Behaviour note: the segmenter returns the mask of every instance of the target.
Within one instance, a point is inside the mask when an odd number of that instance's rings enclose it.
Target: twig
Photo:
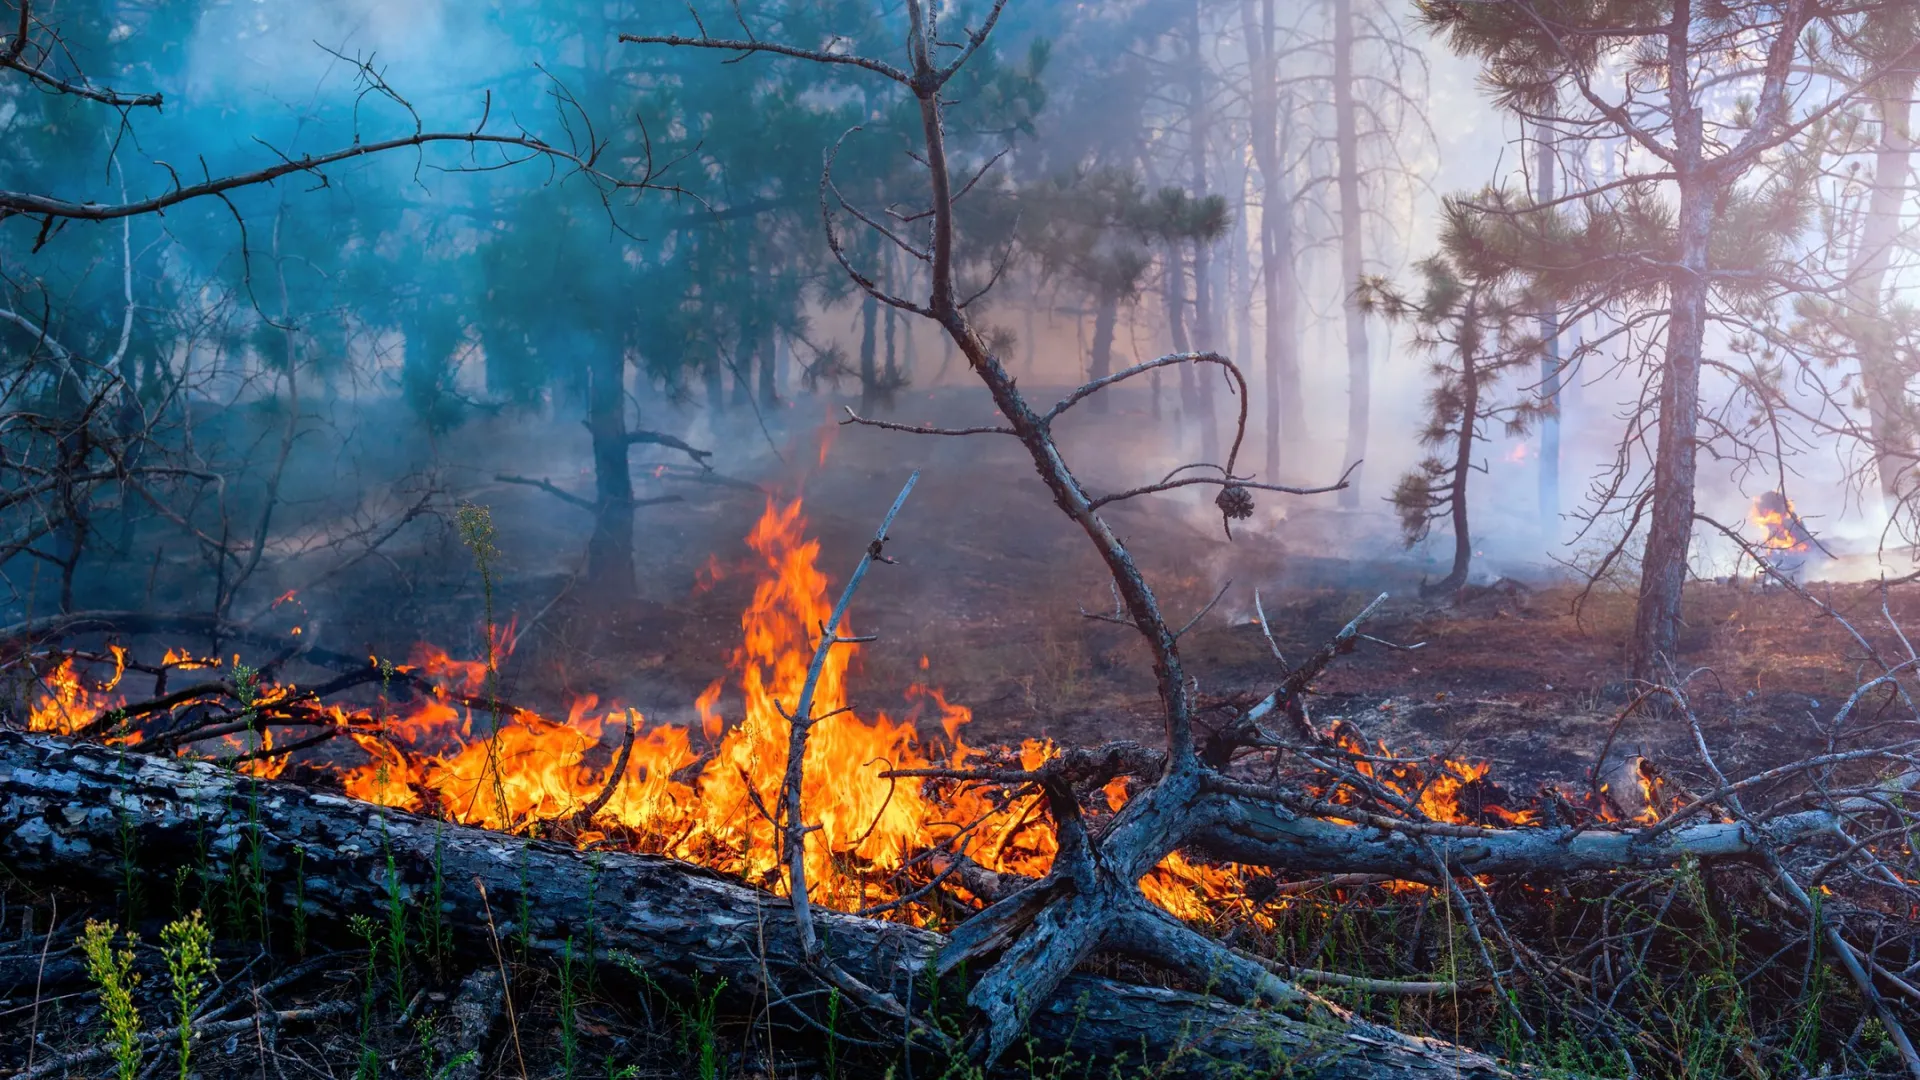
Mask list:
[[[628,707],[624,738],[604,785],[599,793],[573,816],[573,823],[576,828],[586,828],[598,812],[605,807],[618,789],[627,767],[634,742],[640,717],[636,710]]]
[[[13,1074],[8,1080],[39,1080],[61,1074],[74,1067],[106,1059],[113,1053],[106,1045],[57,1056]],[[350,1014],[360,1006],[350,1001],[331,1001],[312,1006],[277,1011],[269,1015],[274,1023],[319,1021]],[[244,1018],[197,1025],[193,1029],[193,1038],[196,1043],[208,1038],[245,1032],[259,1021],[257,1015]],[[137,1038],[142,1046],[160,1045],[178,1038],[178,1029],[170,1027],[141,1033]]]
[[[37,1045],[37,1027],[47,955],[57,928],[57,893],[50,897],[51,908],[47,932],[36,971],[33,1007],[28,1038],[28,1058],[25,1072],[29,1074],[33,1072],[34,1058]],[[23,12],[25,7],[25,0],[23,0]]]
[[[508,978],[487,891],[484,883],[477,874],[472,880],[483,902],[483,909],[489,932],[489,942],[494,953],[501,980],[503,995],[517,1060],[520,1068],[521,1080],[529,1080],[520,1041],[516,1016],[512,998],[511,984]]]
[[[788,754],[782,790],[785,853],[789,874],[789,892],[800,949],[808,961],[822,967],[843,990],[880,1003],[888,1014],[900,1015],[901,1008],[890,995],[870,990],[826,959],[815,929],[808,899],[804,839],[809,830],[803,819],[804,759],[809,733],[816,720],[812,715],[813,698],[831,648],[841,642],[837,632],[858,587],[874,560],[888,561],[883,553],[887,532],[918,479],[918,469],[906,481],[862,555],[822,631],[798,699],[790,715]]]

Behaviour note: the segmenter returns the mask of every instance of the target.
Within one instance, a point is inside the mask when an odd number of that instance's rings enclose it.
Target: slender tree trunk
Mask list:
[[[633,490],[625,416],[624,357],[619,349],[602,342],[590,342],[586,347],[590,350],[587,425],[590,435],[596,482],[595,519],[588,545],[587,576],[596,595],[616,601],[631,599],[637,592],[634,565]]]
[[[1209,194],[1209,175],[1207,164],[1210,124],[1206,79],[1208,71],[1201,55],[1202,42],[1201,11],[1204,0],[1192,0],[1189,10],[1189,128],[1191,139],[1189,150],[1194,198],[1205,200]],[[1203,236],[1195,239],[1193,265],[1194,289],[1194,345],[1198,351],[1214,351],[1219,345],[1211,273],[1212,242]],[[1182,372],[1191,370],[1193,389],[1192,411],[1197,414],[1201,438],[1201,459],[1210,462],[1220,461],[1220,439],[1214,405],[1213,389],[1217,375],[1214,369],[1197,369],[1185,364]]]
[[[1260,263],[1265,315],[1264,336],[1266,407],[1265,478],[1280,480],[1283,455],[1292,456],[1304,441],[1304,401],[1298,357],[1299,339],[1291,186],[1280,162],[1280,143],[1275,0],[1244,0],[1241,13],[1251,67],[1250,110],[1252,123],[1251,146],[1261,185]]]
[[[1366,320],[1352,296],[1364,271],[1362,252],[1363,217],[1359,189],[1358,138],[1358,105],[1355,99],[1353,65],[1355,46],[1353,0],[1334,0],[1333,85],[1336,127],[1337,185],[1340,207],[1340,280],[1338,286],[1344,311],[1349,372],[1348,428],[1345,458],[1349,466],[1366,456],[1369,436],[1370,408],[1370,353]],[[1339,493],[1340,505],[1351,508],[1360,506],[1362,470],[1355,467],[1348,487]]]
[[[741,323],[732,371],[733,405],[742,408],[751,406],[753,399],[752,382],[753,374],[758,362],[758,332],[750,318]]]
[[[724,365],[718,353],[714,352],[705,362],[702,373],[707,403],[716,420],[726,412],[727,408]]]
[[[884,332],[885,359],[883,369],[885,382],[889,385],[897,385],[899,378],[897,343],[897,312],[890,307],[886,310]]]
[[[1250,249],[1252,242],[1247,213],[1251,174],[1243,160],[1235,190],[1241,210],[1236,215],[1230,238],[1230,255],[1227,265],[1227,285],[1225,291],[1230,312],[1232,329],[1232,358],[1246,368],[1251,369],[1254,352],[1252,319],[1253,293]]]
[[[1280,161],[1279,112],[1275,0],[1243,0],[1242,11],[1243,30],[1249,53],[1252,83],[1249,96],[1252,125],[1252,149],[1261,184],[1261,224],[1259,237],[1265,314],[1266,412],[1266,478],[1280,479],[1283,452],[1291,456],[1304,439],[1304,400],[1298,358],[1297,287],[1293,250],[1292,189]]]
[[[884,321],[884,378],[887,386],[899,386],[899,373],[896,348],[898,311],[889,305],[883,313]],[[883,261],[883,288],[890,293],[896,293],[895,272],[897,253],[889,249]]]
[[[876,334],[878,315],[878,302],[868,295],[863,301],[861,316],[862,326],[859,365],[859,374],[861,386],[861,412],[870,413],[880,400],[880,382],[876,359]]]
[[[1185,271],[1184,260],[1176,244],[1169,244],[1163,276],[1163,299],[1172,347],[1175,352],[1184,353],[1193,350],[1185,319]],[[1198,411],[1197,389],[1193,364],[1177,365],[1182,419],[1180,426],[1184,430]]]
[[[1024,364],[1026,372],[1030,376],[1035,372],[1037,361],[1037,351],[1035,309],[1036,304],[1029,297],[1030,301],[1026,306],[1024,314]]]
[[[1264,341],[1268,372],[1268,478],[1281,480],[1282,454],[1298,457],[1306,441],[1305,398],[1300,364],[1299,285],[1295,260],[1295,236],[1291,212],[1291,186],[1282,179],[1268,188],[1272,211],[1263,210],[1262,237],[1262,260],[1267,318]]]
[[[1902,471],[1912,466],[1912,433],[1906,389],[1906,371],[1895,353],[1889,323],[1884,317],[1886,281],[1894,248],[1900,243],[1902,211],[1907,198],[1912,161],[1911,104],[1916,80],[1914,71],[1901,71],[1876,86],[1872,102],[1881,122],[1870,196],[1850,288],[1852,337],[1860,356],[1861,372],[1881,492],[1890,512],[1900,503]]]
[[[1631,660],[1634,677],[1649,680],[1660,676],[1662,665],[1674,659],[1694,513],[1699,392],[1707,296],[1707,255],[1713,220],[1713,192],[1696,177],[1683,174],[1680,180],[1680,207],[1678,219],[1679,267],[1672,275],[1665,356],[1661,377],[1657,438],[1647,544],[1644,553]]]
[[[770,407],[778,404],[778,394],[776,384],[778,343],[776,334],[771,327],[767,327],[758,334],[757,361],[759,403],[764,407]]]
[[[1118,297],[1110,290],[1103,289],[1097,299],[1097,307],[1091,351],[1089,380],[1097,380],[1105,377],[1112,372],[1111,356],[1118,311]],[[1110,392],[1092,396],[1087,403],[1087,407],[1098,413],[1107,413],[1110,409]]]
[[[1461,336],[1467,342],[1461,350],[1461,421],[1457,437],[1456,458],[1450,480],[1450,507],[1454,540],[1454,557],[1449,575],[1429,590],[1434,593],[1452,593],[1466,584],[1473,552],[1469,520],[1468,490],[1472,467],[1471,459],[1477,425],[1480,390],[1476,352],[1478,347],[1472,344],[1472,323],[1478,316],[1473,305],[1469,304],[1466,315],[1467,332]]]
[[[1539,471],[1539,510],[1543,530],[1550,542],[1557,542],[1559,536],[1560,492],[1559,488],[1561,359],[1558,310],[1550,306],[1542,309],[1539,319],[1541,336],[1545,346],[1541,359],[1539,395],[1549,410],[1541,421]],[[1555,198],[1556,184],[1555,143],[1552,128],[1543,124],[1536,127],[1537,151],[1536,184],[1538,201],[1544,204]]]
[[[916,374],[917,354],[916,335],[917,319],[911,320],[902,315],[901,320],[901,352],[900,377],[903,386],[913,384]],[[909,288],[912,278],[909,272],[908,283]]]

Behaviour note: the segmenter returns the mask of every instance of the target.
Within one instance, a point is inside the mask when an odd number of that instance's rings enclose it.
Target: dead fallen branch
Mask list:
[[[255,1031],[262,1022],[275,1026],[298,1023],[317,1023],[350,1015],[359,1008],[357,1003],[349,1001],[330,1001],[311,1006],[275,1011],[266,1015],[195,1024],[191,1040],[197,1045],[211,1039]],[[113,1055],[110,1047],[103,1045],[49,1058],[33,1066],[10,1074],[9,1080],[33,1080],[64,1075],[77,1068],[108,1060]],[[151,1047],[165,1044],[180,1037],[176,1028],[166,1027],[142,1033],[137,1038],[142,1047]]]

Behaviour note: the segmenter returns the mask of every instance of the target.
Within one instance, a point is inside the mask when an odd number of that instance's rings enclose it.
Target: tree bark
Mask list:
[[[1206,81],[1207,69],[1201,54],[1202,43],[1201,8],[1205,0],[1192,0],[1189,9],[1188,105],[1190,141],[1189,153],[1194,199],[1205,200],[1210,192],[1207,159],[1210,122]],[[1194,343],[1199,351],[1214,351],[1218,340],[1211,272],[1212,241],[1205,237],[1195,237],[1193,264],[1194,290]],[[1220,439],[1213,398],[1213,372],[1205,370],[1193,371],[1193,408],[1197,413],[1201,437],[1201,460],[1211,462],[1220,461]]]
[[[1558,411],[1562,376],[1559,334],[1559,313],[1552,305],[1543,308],[1539,316],[1540,332],[1545,346],[1540,361],[1540,397],[1549,410],[1541,420],[1539,471],[1539,510],[1543,531],[1551,544],[1559,539],[1560,492],[1559,487],[1560,431]],[[1544,123],[1535,126],[1537,144],[1536,195],[1538,203],[1545,204],[1555,199],[1557,162],[1552,128]]]
[[[767,326],[757,330],[757,370],[759,403],[763,408],[778,405],[778,393],[776,387],[776,356],[779,347],[773,327]]]
[[[864,296],[861,311],[862,331],[859,360],[859,375],[861,387],[861,412],[869,415],[880,400],[879,375],[876,364],[876,327],[878,316],[878,302],[870,296]]]
[[[1358,104],[1355,98],[1353,0],[1333,0],[1333,85],[1336,127],[1337,186],[1340,205],[1340,299],[1344,310],[1349,373],[1349,397],[1346,465],[1362,461],[1367,451],[1370,417],[1370,353],[1366,317],[1352,297],[1365,270],[1362,255],[1363,212],[1360,206],[1358,148]],[[1349,476],[1349,485],[1339,493],[1339,504],[1348,508],[1359,507],[1363,470],[1355,466]]]
[[[417,918],[441,871],[441,921],[467,955],[492,957],[489,935],[525,940],[529,958],[547,964],[590,947],[616,993],[634,990],[614,980],[628,962],[671,988],[725,981],[725,1003],[743,1011],[814,983],[800,953],[787,901],[702,869],[662,857],[596,852],[434,821],[282,782],[259,782],[210,764],[135,754],[46,736],[0,733],[0,859],[21,880],[73,889],[119,890],[128,864],[151,896],[163,896],[180,870],[259,867],[258,896],[277,923],[299,906],[315,936],[345,938],[350,917],[386,911],[392,887]],[[1464,1049],[1367,1025],[1317,1026],[1271,1010],[1232,1007],[1212,998],[1071,974],[1047,1003],[1033,1011],[1029,1031],[1043,1054],[1165,1065],[1155,1076],[1199,1078],[1237,1069],[1260,1075],[1308,1075],[1336,1080],[1410,1080],[1438,1076],[1501,1080],[1516,1075],[1494,1060]],[[859,979],[923,1010],[929,997],[927,967],[949,939],[914,927],[817,910],[813,914],[837,964]],[[816,1007],[824,1018],[826,995],[813,993],[786,1007]]]
[[[1280,161],[1277,49],[1274,0],[1257,0],[1244,0],[1241,16],[1249,51],[1252,80],[1249,98],[1252,123],[1252,149],[1261,184],[1261,221],[1259,237],[1265,318],[1264,333],[1266,404],[1265,478],[1280,482],[1282,456],[1291,457],[1303,443],[1305,422],[1298,349],[1297,280],[1295,270],[1291,187]]]
[[[1694,513],[1699,392],[1707,298],[1707,255],[1713,220],[1713,195],[1695,178],[1683,177],[1679,183],[1678,269],[1671,278],[1668,324],[1661,385],[1648,537],[1644,551],[1631,660],[1634,677],[1650,681],[1658,678],[1662,665],[1674,659]]]
[[[625,415],[625,357],[616,346],[595,341],[586,346],[590,349],[587,423],[595,471],[596,498],[593,529],[588,542],[587,576],[596,594],[617,602],[633,598],[637,592],[634,564],[633,489]]]
[[[1849,324],[1857,328],[1853,335],[1858,351],[1879,482],[1884,501],[1890,510],[1899,505],[1902,471],[1912,465],[1912,434],[1906,388],[1906,372],[1898,359],[1884,314],[1886,282],[1894,250],[1900,241],[1902,209],[1907,197],[1913,147],[1910,122],[1916,74],[1904,69],[1875,86],[1873,105],[1880,122],[1871,192],[1851,287]]]
[[[1252,315],[1253,295],[1249,198],[1252,170],[1242,157],[1233,173],[1235,199],[1239,205],[1229,237],[1229,253],[1226,263],[1226,281],[1224,293],[1231,317],[1231,356],[1245,368],[1252,368],[1254,355]]]
[[[703,367],[702,372],[706,401],[715,418],[723,416],[727,409],[727,402],[725,394],[725,375],[723,362],[717,352],[713,352],[708,357]]]
[[[742,321],[738,336],[738,343],[735,351],[732,374],[732,404],[737,407],[750,408],[754,403],[753,377],[758,364],[758,352],[759,340],[751,318]]]
[[[1185,262],[1178,241],[1169,240],[1162,280],[1164,306],[1172,348],[1177,354],[1193,351],[1186,320]],[[1181,429],[1192,423],[1199,411],[1198,392],[1193,364],[1180,364],[1178,368],[1179,392],[1182,416]]]
[[[1119,297],[1110,289],[1103,288],[1098,297],[1090,360],[1089,381],[1099,380],[1112,373],[1111,358],[1117,318]],[[1110,394],[1098,394],[1088,401],[1088,407],[1096,413],[1107,413],[1110,409]]]
[[[1471,302],[1466,312],[1461,353],[1461,416],[1455,460],[1451,477],[1449,498],[1454,540],[1454,554],[1451,570],[1445,579],[1431,587],[1431,593],[1442,594],[1457,590],[1466,583],[1473,553],[1469,522],[1468,490],[1472,467],[1471,459],[1480,400],[1480,386],[1472,324],[1479,317]]]

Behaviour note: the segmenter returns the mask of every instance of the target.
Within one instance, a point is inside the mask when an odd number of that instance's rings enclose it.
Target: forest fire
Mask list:
[[[756,583],[725,678],[715,679],[695,701],[701,729],[648,724],[638,712],[582,696],[561,721],[493,700],[492,684],[515,639],[511,625],[492,629],[492,660],[459,660],[435,645],[418,645],[405,665],[368,658],[381,689],[377,705],[307,704],[306,724],[351,739],[367,760],[342,767],[328,754],[306,762],[335,774],[348,794],[370,802],[502,831],[540,833],[680,858],[780,890],[786,886],[772,810],[780,803],[791,705],[799,699],[817,630],[829,618],[828,580],[818,566],[819,542],[808,537],[802,503],[769,503],[747,538]],[[908,686],[909,714],[864,716],[849,705],[847,675],[853,651],[831,649],[817,687],[804,773],[810,897],[821,904],[851,910],[896,899],[935,873],[929,854],[960,855],[991,871],[1038,877],[1049,869],[1057,847],[1040,795],[1030,788],[893,779],[887,771],[1001,763],[1031,773],[1059,753],[1048,739],[1027,739],[1018,748],[980,749],[964,741],[972,712],[929,684]],[[1433,821],[1494,826],[1533,825],[1538,811],[1507,808],[1484,763],[1399,758],[1342,727],[1333,736],[1360,776]],[[1233,911],[1262,918],[1247,896],[1260,872],[1208,866],[1175,852],[1141,884],[1150,899],[1183,918],[1203,921]],[[112,676],[100,686],[87,686],[70,654],[49,670],[29,722],[32,730],[69,735],[93,730],[126,702],[113,693],[128,669],[127,651],[115,646]],[[258,710],[299,701],[290,688],[255,678],[236,658],[226,686],[248,681],[234,712],[242,721],[216,738],[223,754],[253,776],[276,776],[287,767],[287,754],[274,754],[274,727],[249,719]],[[220,662],[170,648],[157,672],[220,666]],[[162,736],[161,729],[122,724],[107,737],[131,745]],[[1127,802],[1127,781],[1115,779],[1104,787],[1106,810],[1117,813]],[[423,690],[401,705],[389,703],[389,684],[396,676]],[[917,731],[921,713],[937,716],[942,735],[931,745]],[[1323,793],[1337,805],[1361,800],[1353,787],[1335,783]],[[213,741],[210,736],[173,743],[177,753]]]
[[[1808,551],[1811,546],[1811,537],[1795,510],[1793,502],[1778,491],[1768,491],[1754,499],[1749,514],[1749,522],[1763,534],[1758,546],[1768,552],[1799,553]]]

